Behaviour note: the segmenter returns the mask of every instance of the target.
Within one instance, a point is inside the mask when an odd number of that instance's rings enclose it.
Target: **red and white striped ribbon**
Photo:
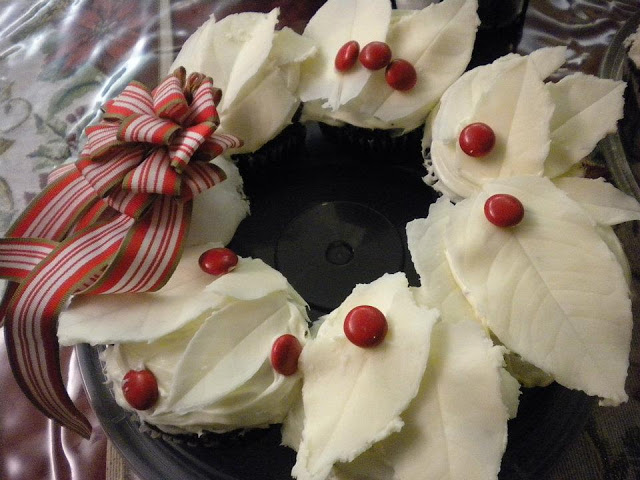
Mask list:
[[[88,140],[78,161],[50,175],[48,184],[13,225],[5,239],[0,241],[0,276],[12,280],[0,306],[0,319],[6,315],[7,350],[15,377],[27,396],[45,414],[84,436],[90,435],[90,426],[68,397],[60,373],[56,332],[57,316],[71,295],[154,291],[164,285],[177,265],[189,223],[192,197],[224,180],[225,174],[217,166],[201,161],[221,153],[226,148],[242,145],[238,138],[213,134],[219,122],[215,103],[220,98],[210,79],[198,74],[187,78],[188,95],[183,91],[184,71],[178,71],[151,92],[141,84],[133,82],[117,97],[105,104],[105,114],[100,124],[86,128]]]

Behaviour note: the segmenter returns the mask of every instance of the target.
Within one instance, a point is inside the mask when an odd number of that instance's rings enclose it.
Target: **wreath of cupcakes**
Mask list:
[[[312,480],[368,478],[497,478],[507,441],[507,421],[517,415],[520,386],[556,382],[600,398],[604,406],[624,403],[632,320],[628,264],[611,226],[640,218],[640,204],[602,180],[582,178],[580,164],[622,116],[624,83],[577,74],[551,84],[544,80],[564,62],[564,48],[543,49],[528,56],[509,55],[465,73],[477,25],[476,2],[447,0],[420,11],[392,11],[387,1],[329,1],[314,15],[303,35],[275,28],[279,12],[239,14],[205,23],[187,42],[175,62],[179,67],[153,91],[135,82],[105,105],[103,120],[87,130],[88,141],[79,161],[52,173],[49,185],[0,241],[0,275],[12,281],[3,301],[10,364],[26,394],[45,414],[86,437],[91,428],[69,400],[59,374],[58,343],[106,345],[101,357],[117,403],[169,434],[200,434],[283,424],[283,443],[298,451],[292,476]],[[369,284],[357,285],[341,305],[309,329],[306,304],[281,274],[257,259],[239,258],[225,247],[248,208],[237,169],[220,154],[255,152],[280,135],[302,104],[303,120],[405,132],[415,129],[429,116],[423,139],[427,183],[443,194],[425,217],[407,224],[408,247],[421,284],[412,288],[403,273],[389,273]],[[221,229],[198,228],[210,211]]]

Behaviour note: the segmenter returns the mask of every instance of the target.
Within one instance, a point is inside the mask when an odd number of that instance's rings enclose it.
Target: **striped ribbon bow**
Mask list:
[[[5,336],[9,359],[16,380],[26,395],[44,414],[85,437],[90,437],[91,426],[69,398],[61,376],[57,335],[57,317],[71,295],[155,291],[167,282],[179,259],[190,218],[192,197],[226,179],[224,172],[208,161],[226,149],[241,146],[240,140],[232,136],[214,133],[220,122],[216,108],[221,92],[214,88],[212,78],[192,73],[187,79],[184,69],[178,69],[152,91],[137,82],[130,83],[119,96],[105,104],[102,121],[86,129],[87,141],[78,161],[53,171],[46,187],[31,203],[0,241],[0,277],[10,280],[2,303],[0,320],[5,319]]]

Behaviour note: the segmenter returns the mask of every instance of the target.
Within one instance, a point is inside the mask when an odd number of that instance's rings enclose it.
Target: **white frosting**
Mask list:
[[[256,151],[268,141],[275,137],[289,124],[300,103],[296,93],[299,77],[299,64],[314,53],[316,48],[312,42],[287,28],[275,31],[280,9],[275,9],[267,14],[249,12],[231,15],[217,22],[213,17],[202,25],[185,43],[171,67],[171,71],[180,66],[184,66],[188,72],[200,72],[212,77],[215,86],[222,89],[223,95],[218,107],[221,123],[218,132],[234,134],[243,140],[244,145],[238,149],[230,150],[230,154]]]
[[[226,245],[230,242],[239,224],[249,213],[249,202],[243,192],[243,182],[236,165],[219,155],[211,161],[222,168],[227,177],[223,182],[209,189],[194,197],[188,234],[185,240],[185,246],[199,245],[211,242]]]
[[[417,307],[403,275],[385,276],[369,285],[359,285],[341,307],[327,316],[316,337],[306,345],[301,364],[304,372],[303,401],[296,405],[287,418],[283,434],[284,443],[300,451],[292,474],[299,479],[328,479],[332,480],[446,478],[464,480],[496,478],[507,441],[507,421],[516,415],[519,399],[519,385],[503,368],[504,347],[494,346],[479,324],[468,320],[435,322],[437,311]],[[388,336],[380,347],[387,342],[392,344],[387,352],[355,347],[344,338],[342,323],[347,310],[359,304],[373,304],[385,310],[390,323]],[[420,357],[427,347],[429,352],[426,368],[415,357]]]
[[[320,9],[304,33],[318,42],[321,54],[303,63],[300,96],[305,103],[303,118],[338,125],[346,123],[366,128],[395,129],[400,133],[409,131],[421,125],[446,88],[461,75],[469,62],[479,20],[476,13],[477,1],[446,0],[417,11],[393,10],[389,20],[388,2],[377,0],[374,5],[369,1],[350,1],[353,11],[348,23],[336,25],[336,9],[342,9],[343,0],[331,0]],[[333,64],[337,50],[349,40],[356,40],[363,47],[372,40],[385,41],[390,47],[394,58],[402,58],[413,64],[418,74],[416,86],[409,91],[397,92],[387,85],[384,76],[384,69],[372,72],[357,63],[352,70],[342,73],[336,71]]]
[[[444,197],[440,197],[435,203],[430,206],[428,218],[422,219],[416,219],[408,223],[406,227],[409,252],[416,270],[420,278],[420,285],[415,291],[417,299],[423,304],[432,308],[439,308],[443,321],[476,320],[476,316],[471,306],[458,286],[451,272],[445,252],[444,234],[453,205]]]
[[[478,67],[466,73],[445,92],[426,129],[422,147],[431,149],[426,164],[430,174],[424,179],[435,188],[456,201],[478,192],[483,184],[494,179],[523,175],[543,175],[553,178],[567,173],[587,155],[591,152],[599,140],[616,129],[617,120],[622,117],[624,82],[603,79],[579,73],[567,77],[556,83],[544,83],[545,79],[564,62],[565,47],[540,49],[528,56],[507,55],[489,65]],[[461,149],[458,141],[461,130],[473,122],[483,122],[490,126],[496,135],[496,143],[491,153],[479,158],[468,156]]]
[[[624,387],[627,371],[632,319],[629,291],[623,268],[602,237],[600,230],[590,214],[546,178],[528,176],[498,180],[484,185],[482,192],[459,203],[452,209],[444,234],[444,244],[451,271],[459,286],[481,320],[505,346],[535,366],[550,374],[562,385],[601,397],[607,404],[617,404],[627,399]],[[494,193],[506,193],[516,196],[524,205],[525,215],[521,223],[511,228],[497,228],[487,220],[483,211],[485,200]]]
[[[507,420],[512,417],[519,401],[519,385],[503,369],[503,348],[494,346],[478,324],[472,321],[439,322],[433,328],[429,361],[418,393],[402,416],[405,426],[400,432],[391,435],[348,464],[340,464],[334,469],[335,480],[379,479],[426,479],[483,480],[497,477],[507,442]]]
[[[74,309],[74,301],[70,307],[71,316],[83,319],[76,323],[63,314],[59,328],[59,338],[83,342],[118,343],[107,347],[102,356],[107,377],[112,384],[116,402],[125,409],[131,409],[121,391],[123,377],[131,369],[149,368],[158,379],[160,398],[151,409],[137,412],[141,419],[171,433],[201,433],[205,431],[223,432],[239,428],[261,427],[281,422],[300,392],[300,374],[285,376],[275,371],[270,364],[270,354],[273,341],[283,334],[292,334],[305,344],[307,332],[306,304],[280,274],[257,259],[242,259],[233,271],[218,278],[200,271],[196,257],[210,245],[187,249],[172,283],[155,293],[90,297]],[[112,302],[102,297],[113,297]]]
[[[320,480],[326,478],[336,462],[350,461],[377,442],[400,430],[404,424],[400,416],[417,393],[427,362],[431,330],[438,317],[437,312],[417,305],[408,287],[407,281],[403,274],[388,274],[368,285],[358,285],[342,305],[324,319],[315,339],[307,344],[300,359],[300,366],[304,375],[303,396],[304,419],[297,459],[292,474],[300,480]],[[343,329],[344,318],[351,309],[360,305],[371,305],[382,311],[388,321],[388,333],[380,345],[370,348],[358,348],[346,338]],[[296,436],[288,434],[289,441]]]

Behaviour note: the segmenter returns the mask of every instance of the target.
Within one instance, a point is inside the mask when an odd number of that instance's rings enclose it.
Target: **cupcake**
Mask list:
[[[553,181],[544,177],[528,175],[494,180],[485,184],[480,192],[454,205],[444,198],[432,205],[428,218],[415,220],[407,226],[410,251],[421,281],[418,297],[422,303],[440,310],[445,321],[467,316],[474,319],[500,344],[536,369],[524,374],[528,379],[548,383],[543,375],[534,380],[535,372],[543,372],[565,387],[582,391],[601,400],[601,404],[614,405],[626,401],[625,382],[628,368],[632,321],[628,264],[611,226],[640,218],[640,203],[601,180],[569,177]]]
[[[494,347],[479,325],[467,319],[459,318],[454,322],[441,322],[437,310],[418,304],[403,274],[386,275],[367,285],[358,285],[340,307],[325,317],[314,339],[307,343],[300,360],[304,380],[302,400],[285,425],[284,441],[298,451],[292,475],[299,480],[341,479],[442,478],[445,473],[452,478],[477,479],[496,478],[506,444],[508,419],[515,414],[518,402],[518,383],[503,370],[503,347]],[[363,345],[360,324],[372,323],[376,311],[386,323],[386,333],[374,344]]]
[[[387,0],[362,3],[330,0],[311,18],[302,35],[317,42],[319,53],[302,63],[299,96],[304,103],[302,121],[318,121],[329,138],[372,157],[390,156],[397,158],[419,154],[418,142],[425,119],[446,88],[463,73],[469,62],[479,21],[476,12],[476,1],[446,0],[419,10],[393,10]]]
[[[581,163],[594,149],[598,141],[608,134],[616,131],[616,126],[623,113],[625,83],[579,73],[572,74],[555,83],[544,81],[565,62],[565,46],[538,50],[527,56],[511,54],[465,73],[444,94],[430,117],[423,140],[423,147],[428,174],[425,179],[433,188],[456,201],[479,192],[484,184],[493,180],[519,175],[537,175],[555,179],[564,176],[582,175]]]
[[[296,92],[300,75],[300,64],[315,53],[316,48],[313,42],[287,27],[275,31],[280,12],[277,8],[266,14],[250,12],[234,14],[219,20],[212,17],[189,37],[178,54],[171,68],[183,67],[188,71],[197,71],[213,77],[222,92],[218,109],[221,121],[220,132],[233,134],[243,140],[243,145],[227,152],[237,163],[246,181],[252,172],[259,175],[292,159],[304,143],[305,130],[297,121],[300,102]]]
[[[229,264],[210,255],[221,250],[208,245],[187,248],[174,274],[166,286],[154,293],[76,297],[59,319],[58,336],[61,345],[81,343],[106,346],[101,355],[105,374],[118,404],[126,410],[136,413],[140,421],[173,435],[184,434],[201,435],[206,432],[223,433],[239,429],[262,428],[282,421],[300,392],[301,376],[297,371],[297,355],[306,341],[307,325],[306,305],[282,275],[259,260],[240,258],[234,268],[225,274]]]

